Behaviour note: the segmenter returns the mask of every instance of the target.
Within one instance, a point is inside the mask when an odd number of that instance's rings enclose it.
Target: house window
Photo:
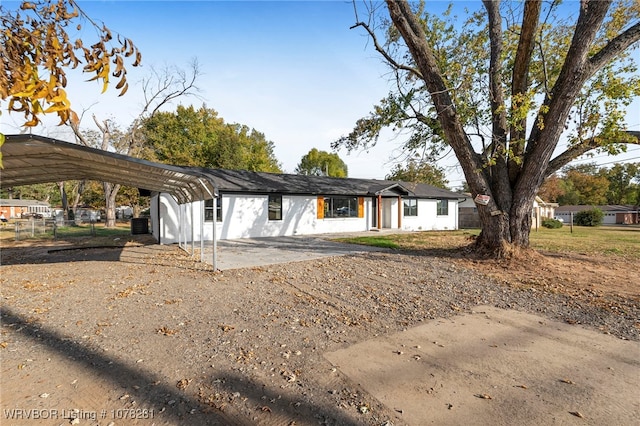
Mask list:
[[[213,199],[208,199],[210,200],[205,200],[205,222],[213,222]],[[220,195],[216,200],[216,221],[221,223],[222,219],[222,198]]]
[[[440,216],[446,216],[449,214],[448,211],[448,200],[444,199],[440,199],[438,200],[437,201],[437,215]]]
[[[335,218],[354,217],[358,217],[358,197],[324,197],[324,218]]]
[[[417,199],[405,199],[403,200],[404,206],[404,215],[405,217],[410,216],[418,216]]]
[[[282,195],[269,195],[268,200],[268,220],[282,220]]]

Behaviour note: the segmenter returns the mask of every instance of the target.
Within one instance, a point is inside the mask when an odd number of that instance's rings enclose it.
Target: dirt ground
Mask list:
[[[421,253],[367,253],[214,273],[173,246],[146,245],[143,240],[128,242],[125,247],[64,250],[52,243],[3,243],[0,276],[2,307],[0,391],[1,424],[75,424],[112,425],[137,424],[391,425],[414,424],[403,410],[391,405],[355,376],[328,359],[354,347],[369,352],[385,345],[375,343],[445,319],[455,321],[483,305],[535,315],[544,322],[600,335],[607,342],[622,342],[632,355],[624,364],[629,374],[610,376],[606,389],[619,382],[623,390],[636,381],[640,368],[640,262],[613,258],[602,259],[585,256],[532,255],[525,263],[477,261],[458,255],[444,257]],[[532,413],[529,424],[599,424],[585,409],[568,404],[557,411],[567,417],[548,418],[542,413]],[[617,424],[633,424],[640,414],[638,390],[633,387],[619,396]],[[593,382],[584,387],[574,377],[557,377],[552,381],[575,388],[575,396],[599,385]],[[477,424],[492,424],[496,413],[480,407],[474,414]],[[565,397],[560,393],[553,395],[538,394],[538,399]],[[481,392],[469,396],[478,400],[491,396]],[[468,417],[453,414],[450,425]],[[429,399],[428,386],[417,393]]]

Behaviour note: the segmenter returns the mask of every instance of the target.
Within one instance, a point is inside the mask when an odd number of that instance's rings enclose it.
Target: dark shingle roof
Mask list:
[[[459,194],[429,185],[420,183],[411,183],[371,179],[339,178],[290,174],[280,174],[239,170],[197,168],[195,169],[211,178],[220,192],[235,193],[278,193],[296,195],[337,195],[360,196],[373,196],[379,193],[386,195],[401,195],[406,197],[455,199],[460,198]]]
[[[15,206],[19,207],[38,206],[49,206],[49,203],[47,202],[37,200],[17,199],[0,199],[0,206]]]

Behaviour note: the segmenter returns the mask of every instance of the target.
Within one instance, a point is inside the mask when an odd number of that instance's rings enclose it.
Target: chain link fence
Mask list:
[[[22,220],[14,222],[15,236],[16,241],[25,240],[29,238],[45,238],[49,237],[54,239],[72,237],[96,236],[96,228],[95,223],[83,223],[78,221],[68,220],[62,221],[56,220],[34,219]]]
[[[96,238],[108,237],[113,238],[124,238],[131,235],[144,234],[150,234],[149,218],[137,218],[117,223],[114,228],[106,228],[102,222],[75,220],[63,220],[59,218],[31,218],[27,219],[13,219],[0,223],[0,239],[15,237],[15,241],[22,241],[30,239],[51,239]]]
[[[71,237],[91,236],[96,237],[96,230],[95,223],[84,223],[77,221],[65,221],[46,219],[37,219],[33,218],[28,220],[18,220],[14,222],[15,236],[15,240],[18,241],[33,238],[45,238],[49,237],[55,239]]]

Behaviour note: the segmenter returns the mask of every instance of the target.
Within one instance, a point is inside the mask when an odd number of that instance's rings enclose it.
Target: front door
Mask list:
[[[371,227],[373,228],[388,229],[392,228],[392,223],[393,217],[392,210],[395,198],[382,198],[372,197],[372,204]],[[377,207],[380,199],[380,209]],[[378,218],[378,213],[380,213],[380,218]]]

